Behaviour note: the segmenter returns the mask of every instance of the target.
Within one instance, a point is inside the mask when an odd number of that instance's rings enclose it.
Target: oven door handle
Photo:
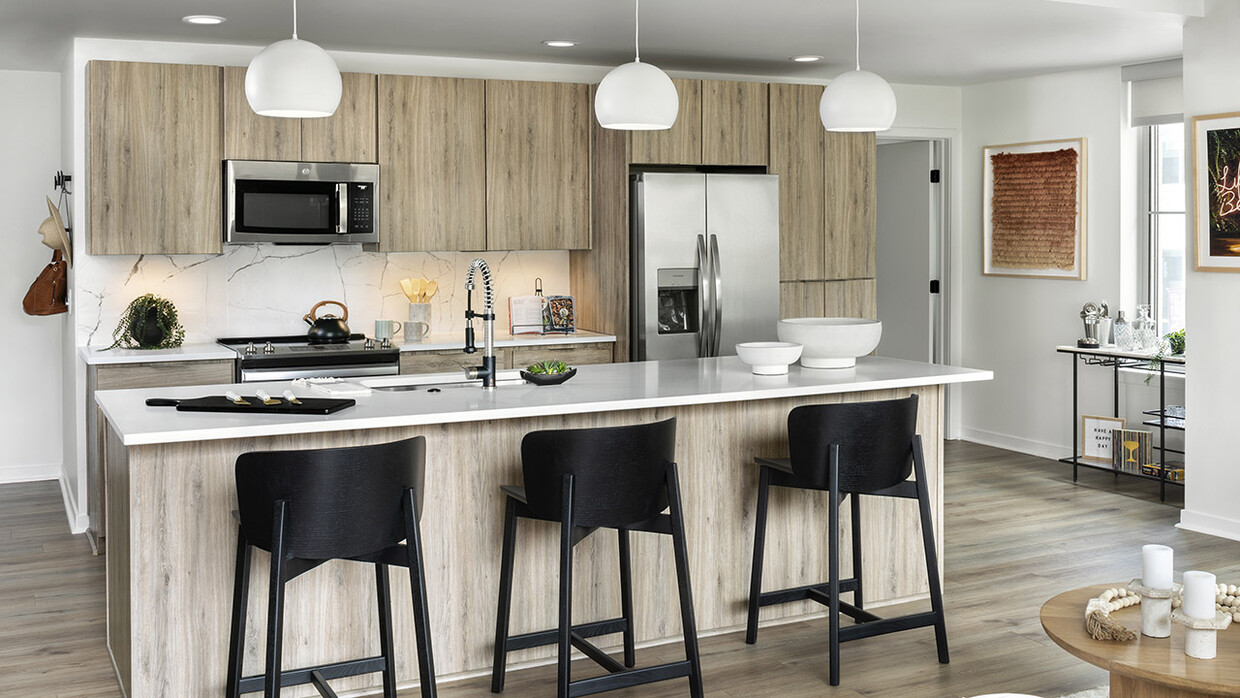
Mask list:
[[[348,183],[336,183],[336,195],[338,202],[338,219],[336,229],[336,234],[347,234],[349,229],[349,196]]]
[[[292,380],[298,378],[332,377],[341,378],[399,375],[399,364],[378,364],[367,366],[347,366],[299,367],[264,369],[241,368],[239,378],[241,382],[276,381]]]

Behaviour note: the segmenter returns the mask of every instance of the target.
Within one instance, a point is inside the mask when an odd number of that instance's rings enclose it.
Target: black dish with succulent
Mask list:
[[[563,362],[551,360],[535,363],[520,371],[521,377],[528,382],[541,386],[561,384],[573,377],[577,373],[577,368],[572,368]]]

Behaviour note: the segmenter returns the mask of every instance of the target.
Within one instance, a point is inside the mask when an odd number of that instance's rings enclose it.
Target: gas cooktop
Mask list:
[[[220,338],[216,342],[235,351],[237,355],[236,378],[241,381],[258,380],[281,380],[300,377],[384,375],[394,375],[399,372],[399,348],[391,345],[385,346],[361,334],[352,334],[346,342],[311,345],[305,335],[285,336],[260,336]]]

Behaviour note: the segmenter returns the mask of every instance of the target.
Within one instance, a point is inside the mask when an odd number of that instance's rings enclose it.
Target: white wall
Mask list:
[[[1187,281],[1187,325],[1191,328],[1190,367],[1187,380],[1187,409],[1191,419],[1186,441],[1186,481],[1185,504],[1180,526],[1240,540],[1240,511],[1235,494],[1236,450],[1233,440],[1238,413],[1236,406],[1240,388],[1240,365],[1233,356],[1240,343],[1240,324],[1235,304],[1240,297],[1240,274],[1192,272],[1191,261]],[[1240,82],[1235,71],[1235,36],[1240,30],[1240,3],[1208,0],[1205,18],[1189,21],[1184,28],[1184,105],[1186,116],[1240,111]],[[1191,212],[1193,204],[1190,192],[1188,205]]]
[[[5,212],[0,232],[5,242],[5,271],[0,276],[0,323],[9,328],[10,340],[0,345],[0,365],[6,366],[7,399],[0,405],[0,441],[6,445],[0,453],[0,483],[60,477],[62,460],[61,369],[59,348],[66,325],[66,315],[35,317],[25,315],[20,304],[30,284],[50,260],[51,250],[43,245],[36,229],[49,214],[43,197],[52,194],[52,176],[60,168],[60,77],[59,73],[0,71],[0,153],[4,153],[5,165],[0,171],[0,210]]]

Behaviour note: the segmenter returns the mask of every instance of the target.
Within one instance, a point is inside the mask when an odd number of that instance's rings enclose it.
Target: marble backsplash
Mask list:
[[[436,280],[440,289],[432,301],[432,332],[463,332],[466,296],[463,282],[471,259],[482,256],[491,268],[496,292],[496,327],[502,331],[508,328],[508,296],[533,294],[535,278],[540,278],[546,295],[570,293],[567,251],[374,253],[362,250],[360,245],[297,246],[253,245],[226,245],[222,256],[81,256],[74,268],[72,300],[78,346],[108,346],[121,313],[132,299],[147,292],[167,298],[176,305],[187,343],[211,342],[222,336],[301,334],[308,328],[301,318],[320,300],[336,300],[348,305],[350,330],[373,336],[375,319],[407,320],[408,302],[400,287],[399,279],[421,277]],[[480,311],[480,278],[474,308]],[[322,312],[338,313],[336,306],[326,306]]]

